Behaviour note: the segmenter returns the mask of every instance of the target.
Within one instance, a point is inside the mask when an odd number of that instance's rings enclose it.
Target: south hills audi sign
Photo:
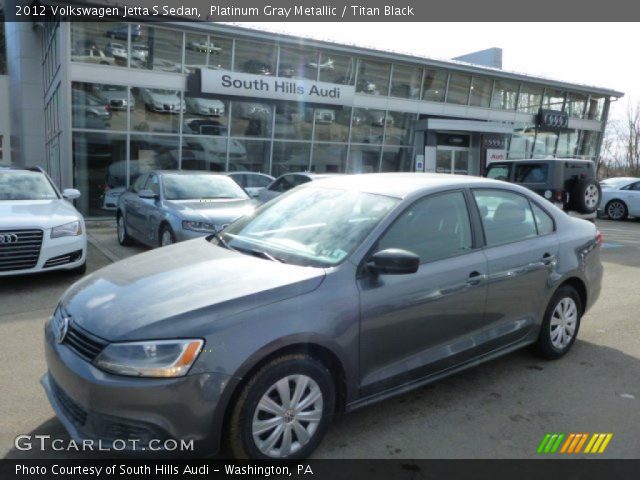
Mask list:
[[[537,117],[537,128],[544,130],[563,130],[568,128],[569,118],[568,114],[564,112],[553,110],[543,109],[539,109]]]
[[[199,87],[195,89],[202,94],[240,96],[276,100],[285,100],[320,104],[343,105],[352,105],[355,92],[355,86],[315,81],[306,79],[257,75],[220,70],[200,69],[199,74]]]

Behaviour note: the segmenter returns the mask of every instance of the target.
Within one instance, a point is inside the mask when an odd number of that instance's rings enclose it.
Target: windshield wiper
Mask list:
[[[232,247],[228,244],[226,240],[223,239],[219,232],[215,232],[211,234],[211,237],[215,238],[221,246],[229,250],[237,251],[236,250],[236,249]]]
[[[268,260],[274,261],[280,263],[286,263],[284,260],[280,259],[265,251],[257,249],[245,248],[235,248],[233,249],[242,253],[247,253],[257,257],[261,257]]]

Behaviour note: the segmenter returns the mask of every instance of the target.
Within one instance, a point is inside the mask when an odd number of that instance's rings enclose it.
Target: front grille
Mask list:
[[[75,426],[80,427],[85,426],[87,419],[87,412],[73,400],[59,387],[55,381],[51,378],[50,382],[52,390],[52,392],[56,399],[58,404],[64,412],[65,416],[70,419]]]
[[[48,259],[43,266],[43,268],[49,268],[63,265],[74,262],[81,258],[82,254],[81,250],[71,252],[67,254],[61,255]]]
[[[87,361],[92,362],[105,347],[107,346],[108,342],[91,334],[73,322],[72,317],[59,306],[54,314],[53,323],[53,332],[56,337],[60,330],[65,317],[68,319],[68,325],[67,332],[62,342],[65,345]]]
[[[39,258],[43,237],[43,231],[38,229],[22,230],[17,229],[13,230],[4,230],[0,231],[0,271],[12,271],[32,269],[36,266]]]

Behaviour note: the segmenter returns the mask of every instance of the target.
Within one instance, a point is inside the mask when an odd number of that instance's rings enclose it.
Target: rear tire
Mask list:
[[[133,244],[133,239],[129,235],[126,228],[126,223],[123,215],[119,213],[117,216],[117,235],[119,244],[123,246],[129,246]]]
[[[571,191],[571,198],[572,208],[581,213],[589,214],[595,212],[599,205],[601,197],[601,190],[599,185],[594,179],[578,179]]]
[[[244,387],[234,406],[229,420],[228,437],[230,451],[235,458],[268,459],[284,458],[289,459],[306,458],[317,448],[331,421],[335,404],[335,389],[331,374],[322,362],[303,354],[293,354],[280,357],[270,362],[255,373]]]
[[[627,219],[628,215],[628,210],[626,205],[623,201],[619,200],[612,200],[608,202],[605,208],[605,212],[609,219],[616,221],[621,221]]]
[[[580,296],[574,288],[568,285],[564,285],[557,290],[552,297],[545,312],[538,340],[535,346],[535,353],[543,358],[551,360],[559,359],[569,351],[576,339],[579,329],[583,308]]]

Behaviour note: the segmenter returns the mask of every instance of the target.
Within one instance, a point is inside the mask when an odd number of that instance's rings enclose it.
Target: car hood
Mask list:
[[[0,200],[0,229],[23,228],[39,228],[48,229],[71,222],[75,221],[82,218],[78,211],[66,200],[58,199],[53,200]]]
[[[202,106],[212,108],[222,108],[224,107],[224,103],[222,101],[213,99],[205,99],[199,98],[195,100],[195,104]]]
[[[165,94],[151,93],[150,97],[153,101],[171,104],[176,104],[180,103],[180,98],[178,97],[174,94]]]
[[[72,286],[63,297],[62,304],[75,323],[95,335],[111,341],[202,336],[206,334],[211,322],[219,322],[238,313],[307,293],[317,288],[325,276],[323,269],[283,264],[243,254],[214,245],[203,238],[164,247],[120,261],[91,274]]]
[[[166,201],[166,206],[183,218],[191,220],[208,221],[219,221],[221,220],[232,221],[244,215],[251,214],[254,209],[249,198],[245,200],[203,200],[194,202],[192,201]]]

